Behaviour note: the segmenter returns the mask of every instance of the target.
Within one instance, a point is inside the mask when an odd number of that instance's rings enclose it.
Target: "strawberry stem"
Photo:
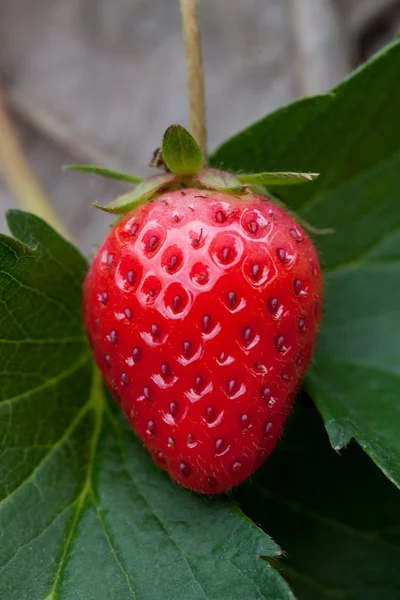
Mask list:
[[[187,68],[187,78],[189,101],[190,125],[191,133],[201,148],[206,161],[207,150],[206,113],[205,105],[204,78],[201,47],[200,32],[198,13],[197,0],[180,0],[180,7],[181,11],[183,35],[185,44]]]

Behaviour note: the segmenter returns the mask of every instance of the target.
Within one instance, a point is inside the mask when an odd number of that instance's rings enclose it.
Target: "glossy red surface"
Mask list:
[[[108,386],[158,464],[182,485],[203,493],[218,493],[238,484],[258,468],[273,449],[281,433],[296,392],[310,362],[317,330],[321,317],[322,278],[316,252],[307,235],[291,216],[263,197],[248,194],[240,199],[210,191],[187,189],[163,194],[155,201],[127,215],[110,233],[98,251],[86,279],[84,291],[84,318],[96,361]]]

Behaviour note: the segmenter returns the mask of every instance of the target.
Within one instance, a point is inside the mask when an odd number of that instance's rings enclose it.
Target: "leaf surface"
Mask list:
[[[187,130],[180,125],[171,125],[166,131],[163,138],[162,147],[162,153],[164,161],[171,172],[181,176],[192,175],[202,167],[203,161],[202,151],[193,137]]]

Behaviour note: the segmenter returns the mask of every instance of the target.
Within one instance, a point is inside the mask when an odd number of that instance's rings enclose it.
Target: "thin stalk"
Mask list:
[[[183,34],[185,45],[187,69],[187,78],[189,102],[190,124],[191,133],[201,148],[206,161],[207,151],[207,141],[206,118],[203,63],[202,58],[200,32],[198,13],[197,0],[180,0],[180,6],[182,21]]]

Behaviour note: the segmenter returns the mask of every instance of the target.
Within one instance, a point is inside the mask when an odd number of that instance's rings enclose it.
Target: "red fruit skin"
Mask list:
[[[121,406],[132,426],[159,465],[177,482],[198,492],[210,494],[223,492],[237,485],[260,467],[279,439],[296,393],[309,365],[321,316],[322,277],[316,250],[306,234],[292,216],[265,198],[249,193],[239,198],[211,191],[185,189],[161,194],[156,200],[128,214],[113,228],[96,254],[84,284],[84,320],[96,361],[107,385]]]

